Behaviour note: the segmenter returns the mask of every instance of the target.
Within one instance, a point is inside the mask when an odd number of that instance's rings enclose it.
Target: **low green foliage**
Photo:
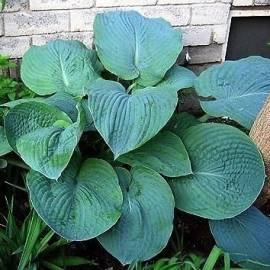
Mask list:
[[[36,96],[36,94],[30,90],[21,82],[9,77],[10,76],[2,75],[10,68],[15,68],[16,66],[15,62],[10,61],[8,57],[1,55],[0,56],[0,74],[3,73],[0,77],[0,100],[1,104],[6,102],[12,100],[23,98],[32,98]]]
[[[167,244],[173,229],[174,208],[211,220],[221,220],[235,217],[249,208],[259,195],[265,181],[265,168],[260,152],[248,136],[240,130],[227,124],[215,123],[200,123],[210,117],[197,118],[193,116],[176,112],[182,89],[193,88],[188,93],[195,91],[203,110],[211,116],[219,117],[215,122],[221,122],[221,117],[228,117],[242,125],[242,130],[247,131],[255,120],[256,116],[270,92],[270,60],[260,57],[252,57],[211,67],[198,77],[192,72],[175,64],[183,46],[181,30],[175,29],[163,19],[148,19],[133,11],[117,11],[97,14],[94,24],[94,49],[89,49],[79,41],[63,40],[52,41],[43,46],[33,46],[24,55],[21,68],[22,80],[37,96],[29,99],[23,98],[3,104],[6,111],[1,141],[5,142],[0,154],[7,154],[12,149],[25,163],[11,161],[25,169],[30,168],[27,177],[27,187],[33,207],[52,230],[69,240],[87,240],[96,237],[103,246],[124,265],[150,259],[161,251]],[[173,259],[158,262],[162,265],[179,263]],[[212,269],[211,262],[207,261],[205,270]]]
[[[69,266],[80,265],[91,265],[92,263],[84,258],[73,256],[65,256],[60,250],[69,243],[63,238],[56,237],[54,232],[46,226],[46,225],[37,215],[33,209],[21,224],[17,221],[13,212],[14,210],[14,203],[13,199],[8,204],[8,214],[3,228],[0,228],[0,266],[1,270],[8,270],[12,269],[23,270],[32,270],[36,269],[41,270],[45,269],[52,270],[62,270]]]

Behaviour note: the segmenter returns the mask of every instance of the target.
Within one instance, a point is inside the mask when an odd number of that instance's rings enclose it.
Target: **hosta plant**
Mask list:
[[[174,208],[214,221],[215,226],[220,226],[248,209],[259,195],[265,180],[264,164],[260,152],[246,133],[235,127],[219,123],[202,123],[193,116],[186,113],[175,113],[182,89],[194,87],[204,111],[218,121],[219,117],[228,117],[242,125],[242,130],[247,131],[251,126],[270,91],[270,60],[259,57],[252,57],[211,67],[197,78],[191,71],[177,65],[177,58],[183,47],[181,31],[162,19],[148,19],[133,11],[97,14],[94,24],[94,49],[90,49],[78,41],[56,40],[42,46],[34,46],[27,51],[22,59],[21,74],[24,84],[39,96],[29,100],[21,99],[3,104],[8,110],[4,120],[1,145],[2,155],[12,150],[31,168],[27,175],[27,186],[32,204],[39,215],[56,233],[69,240],[76,241],[87,240],[96,237],[104,248],[124,264],[150,259],[157,254],[166,246],[173,228]]]

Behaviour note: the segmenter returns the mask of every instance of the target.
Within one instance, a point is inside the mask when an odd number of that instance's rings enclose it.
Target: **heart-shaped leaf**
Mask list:
[[[27,176],[27,184],[30,194],[30,199],[35,209],[40,216],[56,233],[69,240],[85,240],[93,238],[106,231],[114,225],[120,217],[123,198],[116,173],[108,163],[99,159],[88,159],[81,163],[80,158],[77,154],[72,158],[70,163],[57,182],[52,180],[39,173],[31,170]]]
[[[5,119],[5,126],[7,138],[11,146],[32,169],[37,171],[52,179],[58,179],[68,163],[83,131],[85,123],[84,114],[78,106],[79,113],[77,121],[74,124],[69,117],[65,113],[54,107],[45,103],[32,101],[17,105],[9,111]]]
[[[101,70],[101,66],[94,51],[87,49],[83,44],[78,41],[64,40],[56,40],[47,43],[46,45],[40,46],[33,46],[27,51],[23,57],[21,69],[21,75],[24,82],[31,90],[40,95],[48,95],[57,92],[67,92],[76,96],[82,96],[86,94],[85,89],[89,87],[89,84],[99,76],[98,74]]]
[[[2,156],[12,151],[12,147],[9,144],[7,140],[4,128],[1,125],[0,128],[0,156]]]
[[[171,116],[177,104],[177,93],[175,89],[163,87],[148,87],[143,89],[139,89],[135,91],[130,95],[126,93],[124,87],[120,84],[116,82],[103,80],[100,79],[95,82],[89,93],[89,107],[94,120],[95,126],[111,149],[116,158],[121,155],[137,148],[156,135],[161,128],[165,125]]]
[[[176,61],[179,54],[183,48],[181,32],[177,29],[173,29],[169,23],[162,19],[150,19],[145,17],[134,11],[115,11],[96,15],[94,25],[94,41],[97,52],[100,59],[105,68],[122,79],[127,80],[137,79],[138,83],[143,86],[152,86],[161,81],[165,74]]]
[[[229,253],[232,260],[244,268],[260,270],[270,270],[270,222],[269,218],[263,215],[259,210],[254,207],[252,207],[240,215],[230,219],[215,221],[210,221],[210,228],[217,244],[220,247],[225,251]]]
[[[201,105],[203,109],[207,114],[218,117],[223,116],[229,117],[238,122],[248,129],[251,127],[256,117],[270,93],[270,59],[263,58],[258,56],[254,56],[236,61],[228,61],[220,65],[216,65],[211,67],[202,73],[195,82],[196,91],[200,97],[210,97],[210,101],[201,101]]]
[[[174,177],[186,175],[192,173],[190,161],[186,150],[184,145],[179,137],[171,132],[167,131],[163,131],[142,146],[133,151],[119,157],[118,160],[124,163],[128,164],[132,166],[145,166],[151,168],[156,171],[166,176],[170,177]]]
[[[264,164],[260,153],[255,145],[248,136],[236,128],[226,125],[209,123],[207,124],[202,124],[191,127],[183,133],[182,139],[190,158],[193,174],[177,178],[170,180],[170,184],[174,194],[176,202],[176,207],[186,212],[203,217],[211,219],[220,219],[229,218],[238,215],[249,207],[255,200],[259,194],[263,186],[265,178],[265,173]]]
[[[163,178],[157,173],[150,169],[142,167],[136,167],[129,173],[126,169],[118,168],[117,172],[124,197],[124,202],[121,217],[114,227],[105,233],[98,237],[98,239],[105,249],[115,257],[123,264],[128,264],[134,261],[143,261],[151,258],[160,252],[166,245],[170,237],[173,228],[174,206],[174,199],[169,186]]]

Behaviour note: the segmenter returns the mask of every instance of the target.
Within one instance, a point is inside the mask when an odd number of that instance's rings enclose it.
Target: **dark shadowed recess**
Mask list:
[[[270,58],[270,45],[266,45],[270,42],[270,17],[236,17],[232,19],[230,31],[226,56],[226,60],[236,60],[253,55],[259,55],[265,57]]]

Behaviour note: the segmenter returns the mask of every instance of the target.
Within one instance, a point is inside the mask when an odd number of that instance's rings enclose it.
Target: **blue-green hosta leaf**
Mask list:
[[[27,102],[16,106],[9,111],[5,119],[5,126],[7,138],[11,146],[32,169],[37,171],[52,179],[58,179],[68,163],[84,129],[85,121],[84,113],[81,110],[80,105],[78,108],[79,112],[77,120],[73,123],[68,116],[57,108],[42,102],[35,102]]]
[[[137,79],[138,83],[143,86],[152,86],[161,81],[165,74],[176,61],[179,54],[183,47],[181,31],[173,29],[169,23],[162,19],[150,19],[145,17],[134,11],[115,11],[97,15],[94,22],[95,46],[100,59],[105,68],[122,79],[127,80]]]
[[[248,136],[236,128],[226,125],[209,123],[207,124],[202,124],[191,127],[183,133],[182,140],[188,152],[191,163],[193,174],[177,178],[170,180],[171,187],[175,196],[176,203],[176,207],[186,212],[210,219],[220,219],[229,218],[238,215],[249,207],[255,200],[259,194],[263,186],[265,178],[265,172],[263,160],[258,150],[255,145]]]
[[[210,228],[217,244],[220,247],[225,251],[229,253],[233,261],[245,268],[260,270],[270,270],[270,222],[269,218],[263,215],[259,210],[254,207],[251,207],[240,215],[230,219],[215,221],[210,221]]]
[[[218,117],[223,116],[229,117],[249,129],[252,125],[256,117],[267,98],[270,93],[270,59],[263,58],[258,56],[254,56],[236,61],[228,61],[220,65],[213,66],[201,74],[195,82],[195,89],[199,96],[212,98],[212,100],[206,101],[201,101],[201,105],[203,109],[207,114]]]
[[[61,176],[57,181],[52,181],[41,174],[32,170],[27,176],[27,184],[30,194],[30,199],[35,209],[40,216],[56,233],[69,240],[85,240],[93,238],[106,231],[114,225],[120,217],[123,198],[116,173],[108,163],[99,159],[88,159],[82,162],[78,156],[74,155],[69,164]]]
[[[135,150],[123,155],[118,158],[118,160],[124,163],[128,164],[132,166],[145,166],[151,168],[156,171],[166,176],[170,177],[174,177],[186,175],[192,173],[190,161],[186,150],[184,145],[179,137],[171,132],[167,131],[163,131],[143,145]]]
[[[164,129],[167,130],[168,130],[176,134],[181,137],[185,131],[187,129],[192,126],[198,125],[202,123],[196,118],[192,115],[186,112],[184,112],[180,113],[174,114],[167,124]]]
[[[54,40],[42,46],[33,46],[27,51],[23,57],[21,69],[22,80],[31,90],[40,95],[48,95],[57,92],[67,92],[76,96],[82,96],[86,94],[86,89],[92,81],[96,79],[101,68],[95,52],[86,48],[83,44],[78,41],[62,40]]]
[[[171,87],[177,90],[183,89],[186,88],[190,88],[194,86],[194,82],[196,78],[196,76],[192,71],[180,66],[174,66],[167,72],[164,78],[158,85],[161,86],[167,87]]]
[[[4,128],[1,125],[0,128],[0,156],[4,155],[12,151],[12,147],[9,144],[7,140]]]
[[[67,93],[56,93],[56,94],[46,99],[41,100],[48,104],[55,106],[65,113],[70,117],[72,121],[76,121],[76,120],[78,116],[77,104],[77,100],[73,97]],[[86,122],[84,131],[95,130],[94,123],[91,113],[88,107],[88,102],[85,98],[81,100],[81,108],[84,112],[85,116],[85,120]]]
[[[130,95],[126,93],[124,87],[120,84],[116,82],[103,80],[97,80],[95,84],[91,88],[89,95],[89,107],[94,120],[95,126],[111,149],[116,158],[121,155],[137,148],[156,135],[161,128],[165,125],[173,113],[178,101],[175,89],[163,87],[149,87],[135,91]]]
[[[122,214],[115,226],[105,233],[98,237],[98,239],[104,248],[120,261],[123,264],[129,264],[134,261],[143,261],[151,258],[160,252],[166,245],[170,237],[173,228],[174,206],[174,199],[169,186],[163,178],[157,173],[150,169],[142,167],[136,167],[129,173],[126,169],[118,168],[117,172],[124,197],[124,202],[122,210]]]

